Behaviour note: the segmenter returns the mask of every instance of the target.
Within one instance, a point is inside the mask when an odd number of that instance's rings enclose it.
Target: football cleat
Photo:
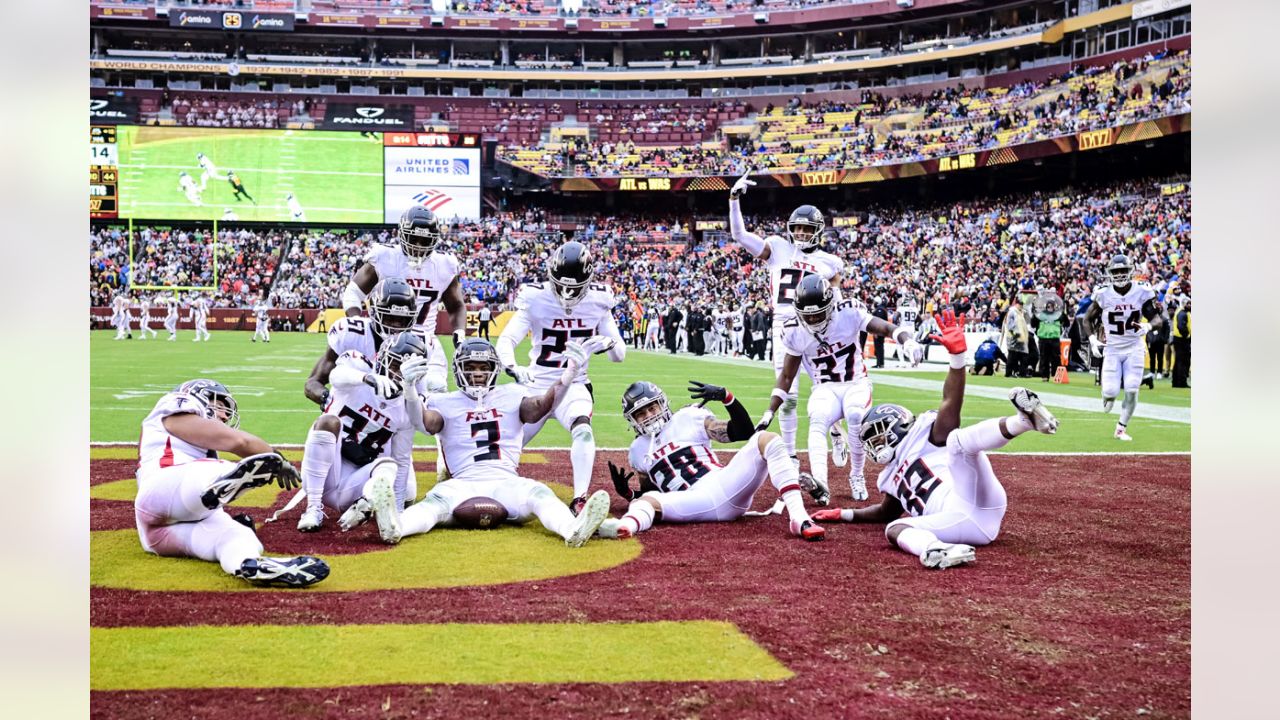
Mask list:
[[[568,507],[575,517],[580,514],[587,501],[587,496],[585,495],[574,497],[570,502]]]
[[[849,461],[851,453],[849,445],[841,428],[837,425],[833,425],[829,431],[832,447],[832,461],[836,467],[845,467]]]
[[[807,472],[799,473],[798,481],[801,488],[807,492],[816,503],[821,506],[825,506],[829,504],[831,496],[828,483],[819,480],[811,474]]]
[[[1116,439],[1127,442],[1132,441],[1132,437],[1128,435],[1124,426],[1117,425],[1113,437]]]
[[[330,568],[322,559],[309,556],[299,556],[291,558],[281,558],[259,557],[245,560],[235,574],[253,584],[274,587],[305,587],[322,581],[330,574]]]
[[[373,509],[371,503],[366,498],[362,497],[355,502],[339,517],[338,524],[342,531],[346,532],[359,526],[371,519],[373,515]]]
[[[920,556],[920,560],[924,567],[934,569],[944,569],[963,564],[971,563],[976,560],[974,547],[969,545],[943,543],[939,542],[927,549]]]
[[[282,472],[285,462],[283,457],[275,453],[264,453],[243,458],[227,473],[213,481],[201,499],[204,506],[209,509],[214,509],[232,501],[245,490],[269,484]]]
[[[803,540],[811,542],[822,541],[825,537],[825,529],[811,519],[806,519],[798,523],[793,519],[790,524],[790,530],[792,534],[802,538]]]
[[[852,499],[856,501],[863,501],[868,499],[869,495],[866,487],[865,478],[860,476],[850,477],[849,481]]]
[[[1114,402],[1114,398],[1110,399],[1103,398],[1103,407],[1104,413],[1109,413],[1111,410]]]
[[[1060,423],[1054,416],[1043,404],[1036,393],[1025,388],[1015,387],[1010,389],[1009,398],[1016,410],[1039,432],[1050,435],[1055,434]]]
[[[622,519],[607,517],[601,524],[597,530],[596,535],[602,538],[615,539],[621,539],[620,531]],[[626,536],[629,537],[630,533],[628,529]]]
[[[387,544],[397,544],[402,538],[400,515],[392,479],[384,477],[379,477],[371,480],[367,488],[366,497],[371,505],[378,528],[380,538]]]
[[[297,529],[301,532],[314,532],[319,530],[326,518],[326,516],[322,508],[318,507],[308,507],[301,516],[297,525]]]
[[[580,512],[577,516],[569,535],[565,540],[566,545],[570,547],[582,547],[596,532],[607,517],[610,504],[609,494],[603,490],[598,490],[585,500]]]

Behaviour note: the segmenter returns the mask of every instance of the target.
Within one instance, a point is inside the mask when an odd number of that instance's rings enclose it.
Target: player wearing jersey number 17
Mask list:
[[[966,343],[963,331],[964,316],[957,319],[950,310],[935,318],[942,334],[931,336],[952,355],[939,409],[916,416],[900,405],[884,404],[873,407],[864,419],[861,437],[866,452],[884,466],[877,483],[884,496],[881,504],[855,509],[827,508],[814,513],[815,520],[888,524],[885,535],[893,546],[918,557],[924,567],[941,569],[975,561],[975,546],[984,546],[997,538],[1007,506],[1006,493],[992,469],[986,453],[1000,448],[1019,435],[1032,431],[1055,434],[1059,423],[1033,392],[1023,388],[1011,388],[1010,399],[1017,411],[1016,415],[985,420],[968,428],[960,428],[966,373]]]

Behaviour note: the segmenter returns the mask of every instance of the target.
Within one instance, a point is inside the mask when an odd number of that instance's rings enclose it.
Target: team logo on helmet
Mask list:
[[[379,282],[371,294],[369,300],[371,321],[376,331],[385,338],[413,327],[417,319],[418,309],[418,299],[416,293],[403,278],[386,278]]]
[[[595,264],[594,259],[588,248],[580,242],[571,241],[556,249],[548,263],[548,275],[557,296],[565,309],[574,307],[585,298],[589,284],[595,272]]]

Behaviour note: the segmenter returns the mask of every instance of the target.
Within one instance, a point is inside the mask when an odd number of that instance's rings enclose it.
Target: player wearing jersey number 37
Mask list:
[[[975,548],[996,540],[1007,506],[1006,492],[994,474],[986,453],[1000,448],[1019,435],[1032,431],[1055,434],[1059,423],[1033,392],[1023,388],[1011,388],[1010,399],[1018,414],[987,420],[966,428],[960,427],[966,372],[966,343],[963,331],[964,320],[949,310],[935,319],[943,334],[931,336],[952,355],[939,409],[915,416],[905,408],[891,404],[874,406],[864,419],[861,438],[866,452],[884,466],[877,483],[884,496],[881,504],[857,509],[827,508],[814,513],[815,520],[873,523],[887,523],[886,536],[892,545],[919,558],[924,567],[941,569],[975,561]]]

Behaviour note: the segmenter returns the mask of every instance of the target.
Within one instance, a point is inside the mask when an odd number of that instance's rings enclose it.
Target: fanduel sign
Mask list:
[[[100,124],[134,124],[137,119],[137,101],[131,98],[111,97],[102,97],[100,98],[91,98],[89,103],[90,119],[91,123]]]
[[[322,125],[323,129],[344,130],[358,129],[363,130],[404,130],[413,128],[413,109],[409,106],[363,106],[340,103],[331,103],[326,106],[325,116]]]

